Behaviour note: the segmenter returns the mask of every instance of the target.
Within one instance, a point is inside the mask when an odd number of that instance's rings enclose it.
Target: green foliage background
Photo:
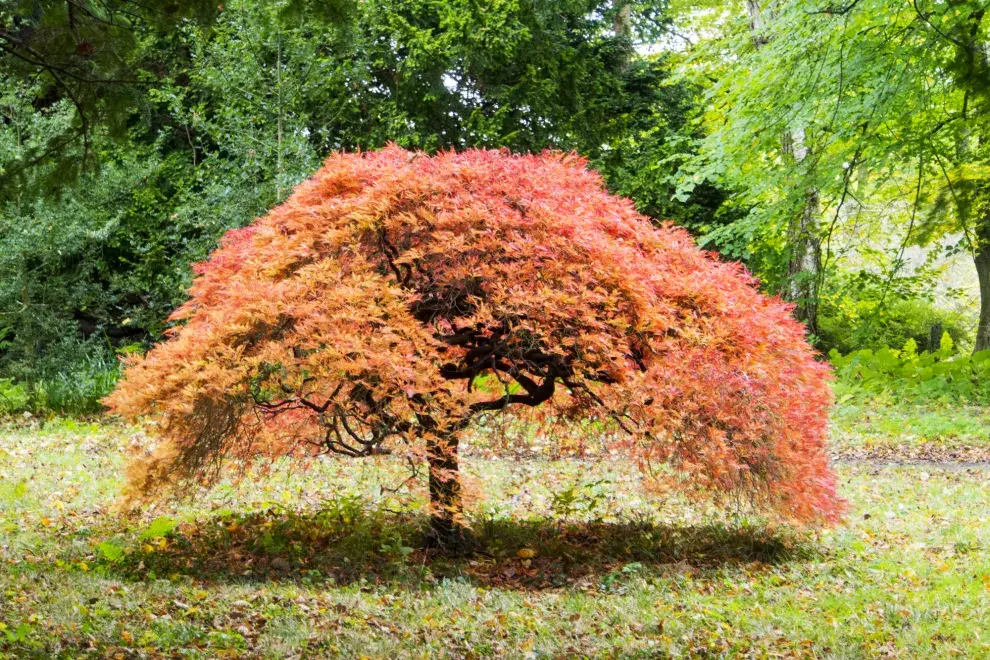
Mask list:
[[[333,150],[373,149],[390,141],[430,151],[481,146],[534,152],[546,148],[580,151],[602,170],[617,190],[634,196],[657,217],[689,217],[680,204],[671,204],[671,169],[658,166],[687,127],[692,93],[686,84],[670,84],[670,57],[635,57],[631,39],[651,38],[665,29],[660,5],[636,7],[628,34],[615,34],[610,4],[585,0],[492,2],[402,0],[318,3],[276,1],[227,3],[208,21],[178,15],[164,28],[142,14],[132,15],[130,29],[98,35],[119,47],[113,75],[141,80],[142,84],[106,84],[116,95],[105,100],[62,89],[53,80],[9,69],[0,78],[4,121],[0,131],[0,269],[0,374],[34,384],[64,377],[79,380],[114,367],[114,353],[159,338],[167,313],[181,301],[190,280],[189,263],[204,258],[225,230],[248,223],[280,201]],[[708,190],[694,205],[710,215],[720,200]],[[110,75],[110,65],[97,61],[86,76]],[[4,17],[12,28],[25,21],[26,9]],[[53,24],[67,17],[48,14]]]
[[[0,6],[0,374],[27,408],[92,412],[113,381],[119,353],[143,349],[162,336],[167,315],[184,297],[191,275],[189,264],[204,258],[226,230],[246,224],[281,201],[334,150],[374,149],[390,141],[429,151],[483,146],[525,151],[574,150],[587,157],[615,193],[631,197],[645,214],[687,226],[703,245],[746,263],[770,293],[787,294],[787,266],[795,246],[787,232],[810,186],[821,195],[821,218],[834,219],[849,195],[887,208],[867,231],[894,235],[893,248],[874,250],[875,269],[847,261],[824,223],[817,343],[824,352],[925,343],[931,325],[941,324],[960,348],[972,341],[972,320],[935,305],[932,291],[939,274],[934,265],[906,273],[902,245],[926,245],[957,229],[980,204],[980,150],[965,163],[945,163],[969,202],[949,208],[944,187],[919,187],[913,212],[897,200],[910,199],[917,176],[933,181],[958,140],[957,124],[945,121],[966,94],[949,65],[958,60],[913,11],[878,0],[854,1],[844,13],[821,13],[813,0],[778,3],[758,43],[743,3],[600,0],[329,0],[237,0],[220,4],[183,0],[156,9],[130,0],[20,1]],[[780,133],[801,126],[814,159],[788,159],[780,153]],[[929,19],[948,31],[956,19],[947,13]]]

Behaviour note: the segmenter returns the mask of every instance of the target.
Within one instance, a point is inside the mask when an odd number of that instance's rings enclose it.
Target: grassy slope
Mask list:
[[[850,465],[837,468],[852,509],[845,525],[825,533],[800,533],[676,500],[648,500],[627,465],[612,463],[469,461],[469,470],[488,496],[474,504],[474,522],[487,553],[464,561],[441,559],[412,550],[422,512],[421,489],[385,491],[402,480],[389,462],[326,463],[304,476],[277,475],[219,489],[182,507],[162,506],[138,519],[110,514],[127,434],[122,429],[79,426],[68,421],[39,429],[0,429],[0,623],[0,656],[75,656],[90,648],[110,657],[240,656],[497,657],[722,655],[867,657],[988,656],[990,644],[990,471]],[[170,519],[179,526],[162,537]]]

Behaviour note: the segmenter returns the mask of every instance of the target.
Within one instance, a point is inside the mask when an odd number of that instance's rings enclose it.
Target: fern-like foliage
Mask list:
[[[826,426],[831,397],[828,366],[817,361],[787,303],[760,294],[745,269],[697,249],[688,233],[670,226],[656,227],[625,199],[612,196],[580,157],[555,153],[519,155],[485,149],[429,156],[392,146],[377,152],[334,155],[282,205],[247,228],[229,232],[208,261],[198,266],[189,301],[174,313],[172,337],[142,357],[132,357],[118,389],[106,402],[127,418],[147,417],[158,443],[131,468],[129,493],[137,498],[213,479],[226,457],[245,465],[250,459],[328,453],[357,457],[397,451],[436,463],[436,451],[455,451],[457,439],[478,417],[492,414],[520,414],[547,426],[569,428],[590,417],[610,424],[612,444],[650,467],[668,464],[677,484],[708,493],[744,490],[793,520],[833,521],[843,508],[826,455]]]

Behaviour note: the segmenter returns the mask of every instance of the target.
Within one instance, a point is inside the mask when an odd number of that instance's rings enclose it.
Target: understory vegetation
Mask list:
[[[987,447],[985,418],[980,411],[920,414],[913,408],[840,404],[834,425],[841,493],[851,504],[846,524],[831,530],[800,532],[767,522],[739,507],[718,508],[643,492],[636,469],[624,461],[551,460],[526,456],[496,459],[475,451],[464,465],[468,478],[486,482],[486,496],[468,507],[482,550],[461,560],[425,551],[416,543],[426,521],[424,484],[404,482],[402,467],[388,457],[344,467],[340,461],[319,462],[310,472],[250,476],[239,484],[223,484],[191,502],[159,505],[131,518],[112,514],[123,453],[135,430],[63,419],[4,425],[0,435],[0,653],[7,657],[68,657],[88,652],[115,657],[297,657],[316,654],[374,658],[431,657],[677,656],[820,657],[982,657],[988,652],[990,611],[990,473],[985,464],[951,463],[876,451],[884,440],[907,438],[962,448]]]

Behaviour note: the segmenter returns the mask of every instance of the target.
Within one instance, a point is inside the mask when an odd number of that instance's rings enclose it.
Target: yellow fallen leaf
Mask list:
[[[530,559],[536,556],[536,550],[529,548],[521,548],[517,553],[518,557],[525,559]]]

